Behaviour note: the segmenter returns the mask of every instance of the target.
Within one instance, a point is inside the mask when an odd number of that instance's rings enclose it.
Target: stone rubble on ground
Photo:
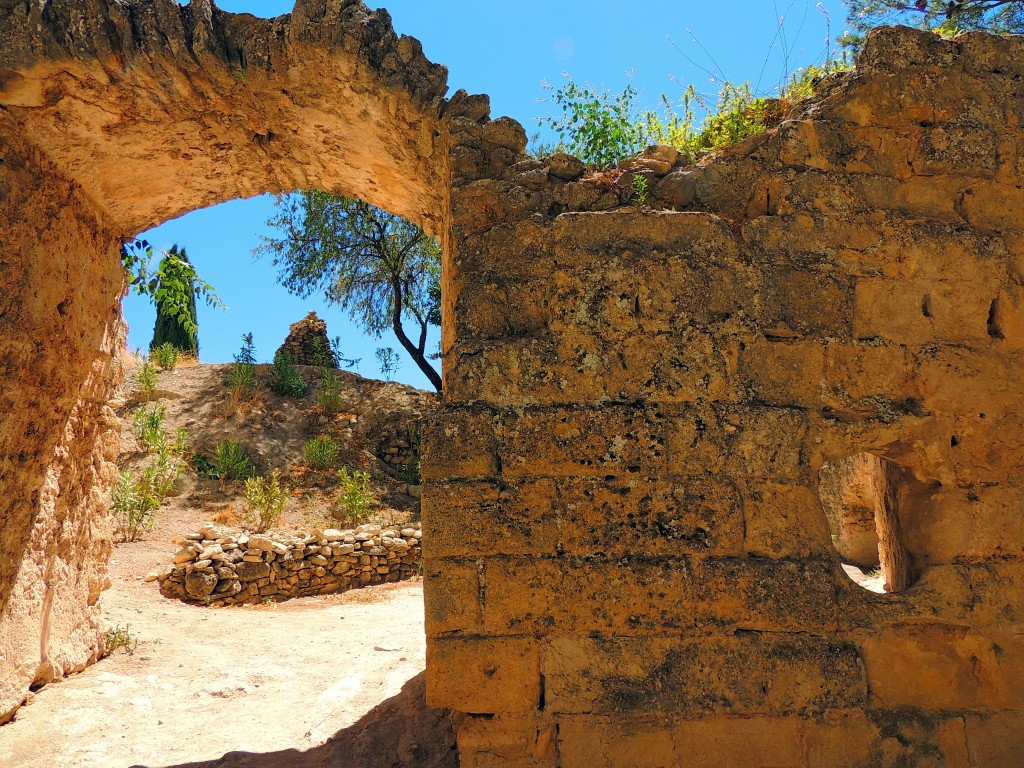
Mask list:
[[[178,537],[181,548],[174,556],[174,562],[149,574],[145,581],[159,581],[161,593],[166,597],[218,607],[245,603],[279,602],[291,598],[338,593],[368,585],[405,580],[420,574],[421,530],[419,525],[403,527],[368,524],[347,530],[316,530],[305,536],[277,533],[251,534],[214,525],[205,526],[198,532]]]

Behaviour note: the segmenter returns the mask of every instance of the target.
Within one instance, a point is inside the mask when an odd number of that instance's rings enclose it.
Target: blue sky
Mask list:
[[[398,32],[418,37],[428,58],[449,67],[449,95],[459,88],[491,96],[492,116],[509,115],[523,124],[530,136],[541,130],[535,118],[551,113],[541,81],[560,84],[566,71],[576,79],[620,90],[632,79],[646,105],[655,106],[662,92],[677,99],[688,82],[711,95],[718,89],[709,79],[714,72],[736,82],[747,81],[769,95],[789,71],[824,59],[828,40],[827,10],[833,38],[844,30],[845,6],[840,0],[719,0],[711,3],[683,0],[631,3],[591,0],[488,2],[484,0],[392,0],[385,4]],[[142,234],[158,248],[166,249],[176,242],[184,246],[203,278],[214,286],[229,310],[199,308],[200,356],[204,362],[228,362],[240,347],[242,333],[253,332],[259,360],[268,360],[284,339],[289,325],[314,310],[327,321],[329,334],[341,336],[346,357],[363,359],[356,371],[370,377],[380,377],[374,353],[378,346],[400,347],[393,338],[367,339],[339,309],[316,299],[297,300],[276,283],[276,273],[267,260],[254,261],[252,253],[274,208],[266,196],[197,211]],[[156,312],[147,299],[131,295],[124,301],[131,349],[148,348]],[[291,11],[293,0],[217,0],[217,5],[227,11],[272,16]],[[395,379],[428,389],[427,381],[404,355]]]

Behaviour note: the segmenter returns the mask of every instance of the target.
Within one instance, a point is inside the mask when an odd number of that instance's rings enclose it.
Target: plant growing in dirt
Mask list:
[[[178,363],[181,352],[178,348],[171,343],[167,342],[151,349],[150,356],[151,360],[163,371],[174,370]]]
[[[278,395],[298,398],[304,396],[307,390],[307,383],[295,363],[292,355],[285,353],[278,353],[274,359],[267,384],[271,391]]]
[[[380,505],[378,500],[371,486],[371,476],[366,471],[356,470],[350,472],[347,468],[343,468],[338,474],[338,495],[334,517],[340,521],[355,525],[365,522]]]
[[[158,378],[158,374],[156,369],[148,359],[145,359],[142,364],[135,377],[135,381],[138,387],[139,399],[145,402],[149,402],[153,400],[155,395]]]
[[[108,655],[120,648],[124,648],[129,654],[133,654],[138,644],[138,637],[130,632],[130,625],[122,626],[119,624],[112,628],[107,630],[105,634],[104,651],[104,655]]]
[[[417,486],[422,484],[421,461],[421,439],[419,423],[413,422],[408,425],[408,439],[412,450],[412,454],[408,462],[400,467],[400,479],[408,484]]]
[[[150,406],[144,406],[137,409],[133,415],[133,427],[138,442],[145,452],[151,453],[156,451],[167,443],[167,436],[165,432],[166,406],[157,403]]]
[[[392,347],[385,347],[376,349],[376,357],[380,366],[380,370],[386,381],[393,381],[394,375],[397,371],[399,367],[398,355]]]
[[[252,477],[255,471],[254,462],[238,441],[234,439],[228,439],[215,444],[213,463],[216,468],[216,475],[223,484]]]
[[[231,392],[230,399],[230,408],[232,412],[237,411],[254,398],[258,388],[258,381],[255,368],[256,363],[254,342],[252,333],[247,333],[242,336],[242,345],[238,353],[234,357],[234,362],[228,372],[228,385]]]
[[[684,87],[678,100],[662,93],[657,109],[642,109],[639,91],[630,82],[619,92],[585,83],[581,85],[565,72],[565,84],[559,88],[544,81],[541,86],[552,92],[555,113],[537,119],[540,124],[553,127],[561,146],[594,169],[608,168],[653,144],[668,144],[679,151],[684,163],[696,162],[702,154],[724,148],[778,125],[797,101],[807,97],[825,76],[853,68],[847,51],[837,54],[833,47],[829,11],[819,2],[817,7],[824,21],[825,45],[814,64],[795,73],[789,66],[790,57],[783,25],[785,17],[780,18],[780,33],[767,51],[770,56],[780,44],[784,71],[769,93],[749,83],[730,80],[713,60],[706,72],[718,91],[716,96],[703,95],[693,83]],[[880,8],[910,10],[910,4],[901,0],[845,0],[862,17],[877,17]],[[971,0],[947,4],[947,0],[921,0],[916,9],[989,4],[989,0]],[[992,5],[1005,5],[999,0],[992,0]]]
[[[326,434],[308,440],[304,445],[303,452],[305,460],[310,469],[321,470],[335,466],[340,452],[340,445],[331,435]]]
[[[137,409],[133,416],[133,426],[140,446],[149,461],[140,471],[121,470],[112,490],[111,504],[118,536],[125,542],[137,541],[155,525],[155,515],[166,497],[171,494],[184,465],[183,457],[187,450],[187,432],[179,427],[171,436],[164,430],[166,409],[161,403]]]
[[[274,470],[269,478],[261,476],[251,477],[246,480],[244,493],[247,504],[245,519],[247,529],[257,533],[265,532],[274,526],[279,520],[288,497],[288,488],[280,482],[280,474],[279,470]]]
[[[111,497],[116,531],[122,542],[132,542],[140,540],[146,532],[155,526],[155,514],[164,499],[157,486],[165,487],[164,478],[158,478],[155,467],[148,467],[138,476],[128,471],[120,471],[113,488]]]
[[[317,393],[318,404],[326,416],[331,417],[342,411],[341,385],[332,368],[322,367],[320,371]]]
[[[638,207],[646,210],[649,206],[649,197],[650,191],[647,177],[641,174],[636,174],[632,179],[631,186],[632,194],[631,198],[633,203]]]

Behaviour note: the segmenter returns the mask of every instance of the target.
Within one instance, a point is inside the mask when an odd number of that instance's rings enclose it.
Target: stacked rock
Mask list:
[[[297,365],[317,366],[335,368],[339,365],[330,344],[326,324],[314,311],[301,320],[291,325],[288,336],[275,355],[275,359],[283,355],[289,356],[292,362]]]
[[[181,548],[174,557],[174,563],[150,574],[146,581],[159,580],[161,593],[166,597],[218,607],[236,604],[281,601],[296,597],[337,593],[368,585],[404,580],[419,574],[422,531],[418,525],[404,528],[364,525],[355,529],[314,531],[309,536],[292,536],[281,534],[249,534],[212,525],[179,538]]]

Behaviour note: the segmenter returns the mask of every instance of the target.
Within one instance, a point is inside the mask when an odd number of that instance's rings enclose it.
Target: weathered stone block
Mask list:
[[[562,479],[557,485],[557,510],[561,549],[568,554],[584,555],[603,553],[613,557],[641,553],[670,556],[690,554],[740,554],[743,541],[743,516],[738,495],[733,486],[708,475],[699,475],[689,478],[624,478],[618,481]]]
[[[193,571],[186,576],[185,583],[185,591],[190,598],[195,599],[202,599],[207,597],[213,593],[218,581],[216,574],[211,572]]]
[[[427,646],[427,696],[429,705],[436,708],[450,708],[461,712],[498,714],[533,712],[539,708],[541,690],[539,655],[536,641],[526,638],[435,638]]]
[[[534,560],[529,558],[490,558],[485,561],[484,627],[495,635],[522,633],[550,633],[557,631],[651,632],[660,626],[680,629],[693,627],[699,610],[704,621],[723,623],[739,620],[734,611],[738,608],[745,610],[743,603],[728,600],[712,603],[690,564],[684,560],[589,557]]]
[[[823,398],[825,348],[819,341],[770,341],[761,336],[752,336],[746,340],[739,357],[738,379],[759,401],[774,405],[800,405],[806,407],[816,407]]]
[[[816,712],[864,705],[867,694],[866,678],[856,648],[848,643],[815,638],[750,633],[729,638],[622,637],[605,639],[577,636],[553,637],[543,649],[543,671],[546,682],[548,708],[555,713],[616,715],[620,717],[690,715],[702,713],[786,714]]]
[[[426,633],[430,637],[457,631],[479,630],[481,621],[479,568],[475,562],[465,562],[442,560],[428,562],[424,570],[424,602]]]
[[[604,408],[593,408],[526,410],[518,414],[503,416],[499,430],[500,447],[499,452],[503,474],[507,477],[597,475],[662,472],[665,460],[662,416],[655,409],[620,406],[609,406]]]
[[[775,558],[819,556],[831,555],[830,530],[818,494],[804,485],[787,485],[751,482],[743,491],[742,498],[745,537],[744,542],[745,549],[750,555]]]
[[[899,344],[916,345],[938,342],[973,345],[989,342],[988,321],[992,301],[996,297],[991,286],[963,281],[925,280],[894,281],[862,279],[857,281],[855,291],[853,332],[856,339],[880,338]]]
[[[254,581],[269,577],[271,570],[271,566],[263,562],[241,562],[236,564],[235,569],[239,580],[244,581]]]
[[[1012,708],[1019,705],[1021,692],[1024,688],[1024,643],[1012,636],[974,634],[967,630],[920,626],[896,628],[877,634],[866,634],[860,642],[867,670],[872,705],[886,707],[918,707],[929,710],[987,710]]]
[[[556,726],[538,716],[503,715],[483,717],[470,715],[458,725],[456,734],[459,750],[459,759],[461,768],[485,768],[503,763],[531,768],[554,767],[556,763]]]
[[[674,741],[672,729],[662,721],[644,720],[628,720],[590,716],[559,717],[558,744],[559,768],[674,768],[680,764]]]
[[[442,417],[430,419],[422,427],[422,450],[424,458],[422,468],[424,480],[428,481],[466,477],[484,477],[493,475],[497,470],[494,418],[490,411],[483,409],[464,408],[445,412]]]
[[[806,768],[861,768],[878,763],[879,759],[881,736],[878,730],[862,711],[830,713],[805,725],[803,738]]]
[[[1020,763],[1021,755],[1024,751],[1024,711],[1018,708],[1010,711],[973,715],[966,718],[966,735],[970,766],[985,766],[985,768],[1016,768]]]
[[[799,718],[768,718],[764,717],[744,718],[714,717],[709,719],[683,722],[676,727],[675,738],[679,754],[691,764],[703,768],[735,768],[740,765],[749,768],[799,768],[803,765]]]
[[[556,496],[554,480],[542,479],[504,483],[501,487],[481,482],[466,482],[432,483],[425,488],[422,503],[422,511],[427,533],[423,544],[426,557],[435,558],[500,554],[555,554],[560,540],[559,525],[554,506]]]
[[[925,563],[932,564],[1024,557],[1024,517],[1019,513],[1024,506],[1024,486],[978,487],[971,490],[949,489],[937,489],[926,505],[917,505],[909,510],[903,526],[905,540],[909,549]]]
[[[806,270],[770,268],[766,269],[765,284],[757,313],[758,325],[764,333],[785,338],[789,336],[844,340],[850,338],[853,317],[852,284],[840,277]]]

